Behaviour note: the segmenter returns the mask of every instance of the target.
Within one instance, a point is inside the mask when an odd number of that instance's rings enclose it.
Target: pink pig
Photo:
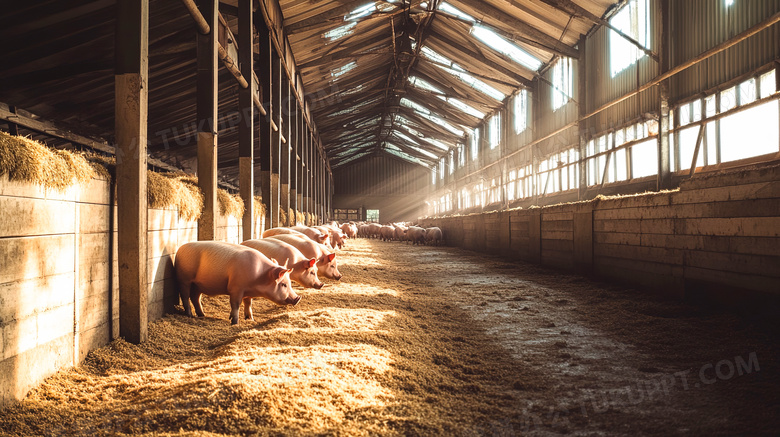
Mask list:
[[[258,251],[251,248],[224,242],[202,241],[186,243],[177,250],[174,266],[179,286],[181,300],[187,315],[191,317],[190,300],[198,317],[204,317],[201,301],[201,296],[229,295],[231,308],[230,319],[233,326],[239,323],[238,313],[241,302],[244,301],[245,318],[253,320],[251,306],[252,298],[264,297],[280,305],[296,305],[301,299],[291,287],[289,274],[293,270],[279,265]]]
[[[322,288],[323,284],[319,279],[317,274],[317,270],[315,266],[316,258],[306,258],[298,249],[291,245],[280,240],[272,238],[245,240],[241,245],[249,247],[259,251],[268,257],[292,268],[290,275],[290,279],[296,282],[305,288],[313,288],[318,289]]]
[[[273,239],[278,239],[294,246],[307,258],[315,258],[319,277],[325,277],[331,279],[339,280],[342,276],[338,269],[335,259],[335,253],[332,253],[326,246],[319,244],[304,236],[300,236],[288,234],[272,236]]]

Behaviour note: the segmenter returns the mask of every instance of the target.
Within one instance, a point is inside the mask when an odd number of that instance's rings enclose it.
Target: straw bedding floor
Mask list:
[[[206,319],[191,319],[176,313],[150,325],[150,341],[138,347],[119,340],[90,354],[83,366],[52,376],[19,405],[0,412],[0,431],[12,435],[489,435],[773,435],[780,427],[780,390],[777,336],[766,321],[751,320],[650,298],[646,294],[530,266],[450,248],[417,247],[395,242],[354,240],[338,255],[343,279],[318,291],[304,290],[302,303],[294,308],[278,308],[266,301],[255,301],[255,321],[230,327],[226,298],[205,299]]]

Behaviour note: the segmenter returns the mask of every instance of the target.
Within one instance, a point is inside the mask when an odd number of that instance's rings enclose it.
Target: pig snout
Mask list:
[[[321,289],[324,285],[324,283],[320,282],[319,283],[315,283],[313,286],[313,288],[317,289]]]
[[[285,301],[287,305],[295,306],[300,302],[301,298],[301,296],[297,295],[292,295],[288,297],[287,297]]]

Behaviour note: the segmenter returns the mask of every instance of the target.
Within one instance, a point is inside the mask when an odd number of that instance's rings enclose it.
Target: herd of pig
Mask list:
[[[375,223],[369,223],[367,224],[361,224],[357,229],[357,236],[368,238],[377,238],[386,241],[410,241],[414,244],[431,244],[438,245],[442,243],[442,232],[440,228],[436,227],[424,228],[417,226],[408,226],[401,224],[382,225]]]
[[[230,318],[232,324],[238,324],[240,304],[244,302],[244,314],[246,319],[253,320],[252,309],[252,298],[262,297],[280,305],[295,305],[302,299],[291,286],[291,279],[305,288],[320,289],[323,285],[319,277],[339,280],[342,276],[337,267],[335,251],[343,247],[346,239],[360,236],[380,238],[384,240],[409,240],[415,244],[427,241],[438,244],[441,240],[441,231],[437,228],[424,229],[415,226],[407,227],[402,225],[384,226],[374,224],[360,225],[345,223],[340,226],[335,221],[329,225],[310,227],[300,225],[291,227],[279,227],[266,230],[260,239],[247,240],[239,245],[225,242],[203,241],[186,243],[177,250],[174,265],[180,296],[186,315],[192,317],[191,303],[197,317],[204,317],[201,301],[202,296],[228,295],[231,307]]]

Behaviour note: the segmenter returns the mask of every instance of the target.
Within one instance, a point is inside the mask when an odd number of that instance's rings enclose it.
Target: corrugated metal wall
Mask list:
[[[573,100],[553,112],[553,91],[549,82],[553,81],[553,67],[542,73],[545,80],[535,79],[530,93],[532,102],[528,105],[532,113],[527,130],[519,135],[515,134],[513,123],[513,96],[507,97],[503,123],[505,144],[500,153],[505,156],[579,119],[578,102],[583,104],[585,113],[589,113],[653,80],[660,72],[660,65],[649,56],[645,56],[612,77],[610,54],[610,29],[598,26],[588,34],[584,43],[586,90],[578,90],[580,69],[577,60],[573,62]],[[669,69],[687,61],[765,20],[780,10],[780,0],[734,0],[728,7],[725,0],[669,0]],[[672,106],[750,73],[780,58],[780,25],[776,25],[670,78],[670,102]],[[513,156],[505,164],[489,165],[501,159],[496,150],[482,149],[478,161],[456,171],[455,176],[436,185],[432,199],[436,199],[448,190],[467,188],[480,181],[489,181],[504,169],[508,171],[541,161],[553,154],[579,145],[579,127],[572,127]],[[591,137],[635,123],[646,116],[657,117],[660,107],[659,87],[653,87],[589,118],[585,124],[584,137]],[[662,26],[659,0],[648,0],[649,34],[650,49],[658,52]],[[625,193],[633,192],[628,183]],[[482,135],[487,134],[482,123]]]
[[[535,116],[531,127],[534,132],[534,138],[541,138],[562,127],[569,123],[577,121],[578,117],[577,96],[579,95],[578,88],[578,62],[573,60],[572,65],[573,97],[575,98],[556,110],[553,110],[553,89],[550,84],[539,80],[535,80],[535,88],[533,109]],[[578,127],[573,127],[537,145],[536,157],[543,157],[578,144]],[[553,82],[553,68],[549,68],[543,76],[548,82]]]
[[[586,92],[586,111],[590,112],[607,103],[620,97],[653,79],[659,72],[659,64],[647,55],[612,78],[610,60],[610,29],[599,27],[586,39],[586,75],[588,86]],[[595,135],[605,131],[625,125],[646,113],[658,111],[659,101],[658,87],[653,87],[638,95],[628,99],[590,118],[587,125],[589,135]],[[650,32],[649,36],[651,49],[657,51],[661,27],[658,1],[650,0],[649,14],[650,22]],[[689,1],[685,0],[678,3],[687,5]]]
[[[334,170],[334,195],[358,195],[381,196],[425,193],[430,183],[430,174],[429,170],[421,166],[410,163],[382,154],[368,157]]]
[[[780,0],[734,0],[733,4],[727,7],[724,0],[686,0],[684,1],[670,1],[672,45],[672,66],[677,65],[746,30],[772,15],[780,10]],[[723,83],[752,71],[780,57],[780,26],[776,25],[682,72],[671,79],[672,101],[686,100],[692,95],[718,86]]]

